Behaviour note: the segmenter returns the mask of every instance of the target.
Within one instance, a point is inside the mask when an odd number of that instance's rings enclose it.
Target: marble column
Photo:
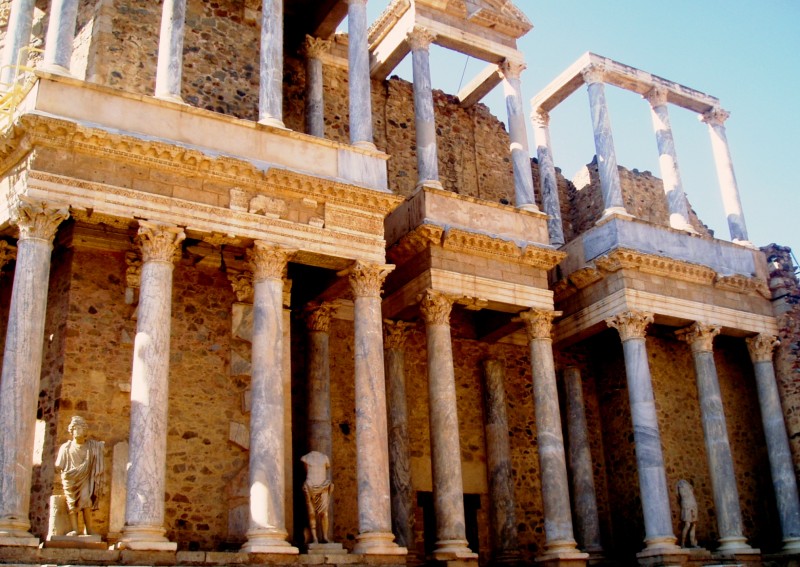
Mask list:
[[[405,368],[405,343],[409,332],[415,325],[408,322],[384,320],[384,350],[386,377],[391,502],[392,506],[392,526],[398,545],[408,548],[414,548],[413,526],[414,522],[414,494],[411,479],[408,428],[408,419]]]
[[[186,0],[165,0],[163,6],[160,33],[155,92],[155,97],[176,102],[182,102],[181,94],[183,59],[183,50],[185,23]]]
[[[533,380],[534,406],[536,423],[545,529],[545,547],[542,559],[556,558],[561,559],[586,559],[586,555],[578,552],[574,538],[566,462],[551,339],[552,321],[560,312],[531,309],[520,314],[525,326],[529,343]]]
[[[336,307],[328,302],[321,305],[313,305],[307,310],[305,317],[308,333],[308,416],[308,450],[322,453],[328,456],[332,464],[332,429],[330,399],[330,361],[329,354],[330,322]]]
[[[689,221],[688,203],[685,196],[679,169],[667,103],[667,91],[662,87],[654,87],[643,96],[650,104],[651,114],[659,155],[659,162],[663,185],[668,207],[670,227],[696,234]]]
[[[730,234],[732,241],[750,245],[742,208],[738,186],[734,172],[732,160],[726,134],[724,123],[730,114],[726,111],[718,107],[710,110],[701,116],[701,120],[708,125],[714,159],[720,187],[724,210],[727,218]]]
[[[253,271],[253,315],[249,471],[250,503],[250,525],[242,551],[253,553],[298,554],[298,549],[287,542],[285,499],[285,449],[284,354],[283,304],[284,278],[291,252],[257,240],[248,252]]]
[[[13,0],[11,4],[8,23],[0,65],[0,86],[9,85],[15,78],[17,70],[13,66],[18,64],[20,51],[30,44],[35,4],[35,0]],[[24,56],[22,60],[23,66],[27,63],[28,57]]]
[[[505,369],[503,363],[497,360],[485,360],[483,364],[485,381],[484,396],[486,415],[485,432],[486,436],[487,466],[489,485],[491,529],[493,544],[493,564],[519,564],[520,554],[515,510],[516,505],[509,438],[505,384]]]
[[[439,179],[438,162],[437,140],[429,56],[429,48],[436,36],[425,28],[416,25],[408,34],[406,40],[411,50],[412,58],[414,102],[418,174],[417,189],[424,186],[442,189],[442,185]]]
[[[351,144],[356,146],[374,150],[372,117],[371,84],[368,39],[368,31],[366,9],[367,0],[346,0],[348,4],[348,35],[349,39],[348,58],[350,133]]]
[[[721,395],[713,352],[713,339],[720,331],[719,326],[707,325],[696,322],[689,327],[676,332],[676,337],[690,345],[693,357],[711,485],[714,499],[720,546],[717,551],[724,553],[758,553],[747,544],[744,536],[738,491]]]
[[[37,414],[51,255],[54,237],[61,222],[69,216],[68,209],[37,203],[22,201],[12,213],[12,221],[19,230],[13,283],[0,382],[0,545],[37,546],[40,541],[31,534],[29,514],[35,430]]]
[[[531,163],[522,97],[521,84],[521,73],[526,67],[525,63],[506,60],[499,67],[507,109],[511,155],[514,175],[515,195],[515,203],[517,208],[530,211],[540,211],[535,202]]]
[[[166,539],[164,524],[164,498],[165,492],[171,316],[174,259],[186,235],[180,227],[140,221],[137,240],[142,252],[141,280],[132,370],[129,442],[130,466],[128,470],[125,521],[119,548],[142,550],[176,550],[177,544]]]
[[[567,414],[567,430],[569,451],[568,456],[569,468],[572,474],[572,482],[575,511],[575,523],[579,541],[582,545],[582,549],[593,556],[602,556],[603,550],[601,542],[600,527],[594,480],[594,471],[592,461],[580,370],[575,367],[567,367],[564,371],[564,380]]]
[[[437,537],[433,558],[443,561],[478,557],[469,550],[466,537],[459,428],[450,325],[449,320],[452,308],[452,299],[445,294],[428,289],[421,297],[420,310],[425,322],[427,339],[427,368],[428,372],[430,448]]]
[[[305,103],[306,133],[323,139],[325,130],[324,115],[324,84],[323,67],[321,56],[329,51],[333,42],[307,35],[303,50],[306,60],[306,99]]]
[[[550,244],[557,247],[562,246],[565,242],[556,172],[552,155],[549,127],[550,114],[540,108],[532,114],[532,118],[537,149],[537,158],[539,167],[540,185],[544,212],[548,215],[548,229]]]
[[[671,554],[680,553],[673,530],[670,506],[670,494],[667,482],[645,339],[646,328],[654,319],[653,314],[639,311],[625,311],[605,320],[608,326],[617,329],[622,340],[633,427],[636,458],[645,528],[645,554]]]
[[[283,120],[283,81],[284,77],[283,60],[283,0],[262,0],[261,32],[260,41],[260,78],[259,101],[259,123],[279,128],[285,128]]]
[[[605,209],[603,215],[621,214],[629,216],[624,205],[609,114],[605,96],[604,77],[604,69],[596,65],[589,65],[582,72],[583,79],[587,85],[591,112],[598,170]]]
[[[800,553],[800,502],[796,478],[777,385],[772,357],[774,348],[779,343],[774,336],[761,334],[746,340],[751,359],[754,366],[759,404],[765,436],[772,479],[781,526],[784,546],[783,551],[787,553]]]
[[[50,9],[50,15],[45,45],[45,51],[43,61],[43,70],[50,72],[69,75],[78,8],[78,0],[53,0]]]
[[[395,543],[391,528],[391,501],[389,481],[389,461],[381,305],[381,290],[384,279],[393,267],[357,262],[349,272],[349,280],[354,299],[356,439],[359,528],[354,553],[374,555],[405,555],[407,551]]]

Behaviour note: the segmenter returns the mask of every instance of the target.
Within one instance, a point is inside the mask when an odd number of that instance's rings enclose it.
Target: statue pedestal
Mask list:
[[[51,536],[43,543],[43,547],[48,548],[77,549],[108,549],[108,544],[102,540],[101,536],[97,535],[80,535],[78,536]]]
[[[348,553],[346,549],[343,548],[342,544],[338,543],[310,543],[308,546],[308,555],[343,555]]]

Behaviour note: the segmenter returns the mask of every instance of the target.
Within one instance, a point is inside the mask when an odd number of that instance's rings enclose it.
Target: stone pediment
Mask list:
[[[512,38],[517,39],[532,29],[533,25],[521,10],[508,0],[416,0],[415,4],[467,20],[472,23],[488,28]]]

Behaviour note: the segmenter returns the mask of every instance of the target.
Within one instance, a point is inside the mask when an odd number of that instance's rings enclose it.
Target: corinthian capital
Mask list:
[[[581,72],[585,84],[600,83],[604,82],[606,70],[604,65],[594,64],[594,63],[586,66]]]
[[[644,339],[646,335],[646,329],[649,324],[653,323],[655,317],[652,313],[636,311],[627,311],[618,314],[605,320],[608,326],[617,329],[623,342],[632,339]]]
[[[232,272],[228,273],[228,279],[237,298],[237,302],[248,303],[252,303],[254,294],[253,281],[253,273],[250,271],[244,271],[240,272]]]
[[[500,64],[499,69],[504,78],[509,79],[519,79],[522,73],[527,67],[526,63],[519,61],[514,61],[506,59]]]
[[[293,253],[292,251],[260,241],[255,241],[253,248],[247,250],[247,255],[252,267],[253,271],[254,282],[260,282],[271,279],[283,280],[287,269],[289,259]]]
[[[17,248],[14,246],[3,240],[0,240],[0,270],[9,262],[16,258],[16,254]]]
[[[690,326],[675,332],[678,339],[689,344],[693,352],[713,352],[713,338],[720,333],[720,326],[706,325],[699,322],[695,322]]]
[[[384,348],[388,350],[392,349],[401,351],[404,347],[410,330],[416,327],[414,323],[402,321],[395,321],[388,319],[384,319]]]
[[[531,310],[520,313],[519,318],[524,322],[527,336],[529,341],[544,339],[548,340],[552,340],[552,321],[563,313],[562,312],[531,309]]]
[[[349,277],[349,281],[352,290],[355,297],[380,297],[382,285],[387,275],[394,269],[394,265],[385,265],[373,264],[357,261],[354,266],[345,272]]]
[[[429,289],[419,296],[420,306],[420,310],[426,323],[432,325],[449,325],[451,312],[453,303],[453,298],[443,293]]]
[[[667,104],[667,90],[663,87],[659,86],[655,86],[641,96],[649,102],[652,107],[662,106]]]
[[[423,50],[428,50],[430,45],[436,38],[436,34],[424,27],[420,26],[414,26],[407,34],[406,39],[412,51]]]
[[[332,40],[328,40],[307,35],[306,36],[302,51],[304,56],[310,59],[317,59],[330,51],[332,44]]]
[[[60,224],[69,217],[69,211],[67,207],[57,207],[44,202],[35,202],[24,197],[19,197],[16,204],[11,213],[11,222],[17,226],[19,231],[19,241],[30,239],[46,240],[51,243]]]
[[[321,304],[312,304],[308,306],[304,312],[304,317],[308,330],[314,332],[319,332],[328,333],[330,330],[330,325],[333,314],[336,310],[336,306],[332,303],[325,302]]]
[[[180,244],[185,238],[185,232],[179,227],[144,221],[140,221],[137,237],[137,242],[141,248],[143,262],[162,262],[173,263],[176,255],[180,253]]]
[[[549,112],[540,107],[534,110],[531,115],[531,119],[535,125],[541,127],[546,128],[549,126],[550,118]]]
[[[723,126],[725,121],[730,117],[730,113],[719,107],[715,107],[710,110],[702,114],[700,118],[701,121],[711,126]]]
[[[764,334],[760,334],[746,339],[748,350],[753,363],[760,362],[771,362],[774,350],[780,343],[776,336]]]

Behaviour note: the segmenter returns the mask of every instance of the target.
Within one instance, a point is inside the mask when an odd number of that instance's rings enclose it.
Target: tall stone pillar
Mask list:
[[[368,31],[366,9],[367,0],[348,0],[348,35],[349,39],[348,58],[350,133],[351,144],[357,146],[374,150],[372,118],[371,85],[368,40]]]
[[[76,23],[78,4],[78,0],[53,0],[50,9],[50,15],[45,45],[45,50],[43,62],[43,69],[49,72],[70,75],[70,66]]]
[[[530,155],[527,137],[521,87],[521,73],[526,67],[525,63],[506,60],[499,66],[500,74],[503,80],[503,89],[507,107],[511,155],[514,175],[515,193],[515,203],[517,208],[530,211],[539,211],[535,203]]]
[[[260,45],[260,78],[259,101],[259,123],[279,128],[285,128],[283,120],[283,78],[284,74],[283,63],[283,0],[262,0],[262,11]]]
[[[18,62],[20,51],[28,46],[30,42],[35,5],[35,0],[13,0],[11,4],[7,28],[0,66],[0,85],[9,85],[14,79],[17,70],[13,68]],[[26,64],[28,58],[24,57],[21,64]]]
[[[19,230],[13,286],[9,310],[0,387],[0,545],[37,546],[40,541],[30,533],[29,513],[34,442],[40,380],[51,255],[54,237],[60,223],[70,215],[67,208],[60,208],[46,204],[21,201],[13,213],[12,221]]]
[[[580,370],[575,367],[567,367],[564,371],[564,383],[566,396],[569,468],[572,474],[573,497],[575,508],[575,522],[578,538],[583,550],[593,557],[602,557],[603,551],[601,540],[594,476]]]
[[[703,429],[718,528],[720,545],[718,551],[725,554],[736,553],[758,553],[746,543],[743,531],[738,492],[718,379],[713,352],[713,339],[720,331],[719,327],[696,322],[689,327],[676,332],[677,337],[690,345],[694,362]]]
[[[534,401],[546,539],[544,553],[540,560],[583,560],[589,556],[578,551],[574,540],[567,472],[551,338],[552,322],[559,312],[532,309],[519,314],[525,326],[529,343],[533,380]]]
[[[667,91],[662,87],[654,87],[643,96],[649,102],[651,109],[651,114],[659,155],[659,162],[663,185],[668,207],[670,227],[696,234],[689,221],[688,205],[682,184],[667,103]]]
[[[185,25],[186,0],[165,0],[163,5],[159,44],[155,94],[156,98],[178,102],[182,102],[181,94],[183,59],[183,49]]]
[[[751,359],[754,367],[760,409],[765,436],[772,479],[781,526],[784,546],[783,551],[787,553],[800,553],[800,502],[796,478],[777,385],[772,357],[774,348],[779,343],[774,336],[761,334],[746,340]]]
[[[330,322],[336,307],[332,304],[313,305],[305,314],[308,333],[308,447],[309,451],[317,451],[326,455],[332,464],[332,431],[330,399],[330,363],[329,354]]]
[[[306,124],[306,133],[323,139],[325,130],[324,115],[324,84],[323,67],[321,56],[329,51],[331,47],[331,41],[307,35],[303,50],[306,60],[306,104],[305,108]]]
[[[621,214],[629,216],[624,205],[609,114],[605,96],[604,79],[604,70],[596,65],[590,65],[582,71],[583,78],[587,86],[590,104],[598,169],[605,210],[603,216],[614,214]]]
[[[486,413],[486,422],[485,427],[489,486],[491,529],[493,544],[493,564],[500,565],[506,564],[517,565],[520,560],[519,546],[515,512],[516,506],[510,449],[505,387],[505,369],[503,363],[497,360],[485,360],[483,364],[485,381],[484,398]]]
[[[550,244],[557,247],[562,246],[565,242],[558,189],[556,172],[552,155],[549,127],[550,114],[540,108],[532,114],[532,118],[537,148],[537,158],[539,167],[540,185],[544,212],[548,215],[548,229]]]
[[[381,290],[384,279],[393,267],[357,262],[349,272],[349,280],[354,297],[356,436],[359,526],[354,553],[374,555],[405,555],[408,551],[395,543],[391,528],[391,501],[389,481],[389,461],[381,306]]]
[[[427,359],[429,398],[429,420],[433,490],[437,536],[434,553],[436,560],[470,559],[478,556],[469,550],[466,537],[459,429],[452,348],[449,319],[452,308],[452,299],[444,294],[433,290],[427,290],[421,297],[420,310],[425,322],[427,339]]]
[[[384,320],[384,351],[386,375],[390,477],[390,486],[392,507],[392,526],[398,545],[411,549],[414,545],[413,529],[414,521],[414,512],[413,489],[411,479],[408,430],[408,419],[405,368],[405,344],[408,333],[414,324],[401,321]]]
[[[734,172],[732,160],[726,134],[724,123],[729,116],[728,112],[718,107],[710,110],[701,116],[701,120],[708,125],[714,159],[722,197],[724,210],[727,220],[732,241],[744,244],[750,244],[742,208],[738,186]]]
[[[164,497],[165,491],[171,316],[174,258],[186,234],[180,227],[140,221],[138,241],[142,254],[142,261],[137,326],[133,357],[129,441],[130,466],[128,470],[125,521],[119,547],[140,550],[176,550],[177,544],[166,539],[164,524]]]
[[[298,554],[298,549],[287,542],[285,499],[285,442],[284,363],[283,295],[284,278],[291,252],[257,240],[248,252],[253,270],[253,316],[249,469],[250,503],[250,525],[242,552],[257,553]]]
[[[418,174],[417,188],[424,186],[442,189],[442,185],[439,180],[437,141],[429,57],[429,48],[436,36],[432,32],[422,27],[416,26],[407,34],[407,42],[411,49],[412,57],[414,101]]]
[[[606,319],[607,326],[617,329],[622,340],[633,427],[636,458],[645,528],[645,539],[646,549],[638,556],[661,555],[673,555],[681,553],[673,531],[667,482],[645,340],[646,327],[654,321],[653,313],[626,311]]]

